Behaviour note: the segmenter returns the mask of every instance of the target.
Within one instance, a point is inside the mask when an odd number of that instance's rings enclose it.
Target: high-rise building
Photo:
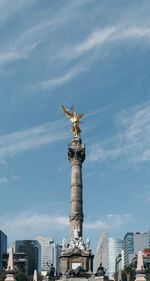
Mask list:
[[[107,274],[110,278],[115,273],[115,269],[116,259],[123,249],[123,244],[124,246],[123,240],[110,237],[108,237],[108,233],[109,232],[105,231],[101,233],[97,248],[96,255],[96,270],[99,266],[101,262],[102,264],[102,265],[106,270],[106,276]]]
[[[14,252],[17,253],[25,253],[28,257],[28,275],[33,275],[35,269],[36,270],[39,272],[41,272],[41,247],[38,241],[34,240],[18,240],[13,243]]]
[[[138,254],[138,251],[142,251],[146,248],[149,248],[149,233],[147,232],[127,232],[124,237],[124,262],[125,266],[128,266],[132,261],[132,259],[137,252]]]
[[[102,264],[102,265],[106,270],[108,267],[108,233],[109,232],[105,231],[100,234],[100,238],[98,242],[96,253],[96,271],[97,269],[100,265],[101,262]]]
[[[41,270],[43,273],[48,271],[49,269],[50,264],[53,264],[54,267],[56,272],[59,273],[59,256],[62,247],[55,243],[53,238],[51,237],[39,237],[35,239],[39,242],[39,243],[41,247]]]
[[[24,253],[13,253],[13,256],[14,268],[18,268],[17,269],[22,271],[27,277],[28,275],[28,256]],[[2,268],[6,269],[8,264],[9,253],[6,253],[2,255]]]
[[[2,255],[5,253],[7,253],[7,235],[3,232],[0,230],[0,270],[2,267]]]
[[[124,241],[120,239],[112,238],[114,237],[109,237],[108,240],[108,276],[111,278],[115,273],[116,259],[121,252],[124,248]]]
[[[134,241],[133,243],[134,239],[133,232],[127,232],[124,237],[124,262],[125,266],[127,266],[131,263],[132,257],[132,255],[134,251]]]

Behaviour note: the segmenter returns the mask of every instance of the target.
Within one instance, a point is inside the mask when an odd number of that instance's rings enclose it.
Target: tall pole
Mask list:
[[[74,239],[74,233],[75,229],[78,229],[78,233],[79,237],[82,237],[82,232],[83,216],[84,218],[83,211],[82,188],[82,163],[84,162],[85,156],[85,145],[82,145],[82,142],[80,137],[76,136],[72,139],[72,146],[68,145],[68,158],[71,164],[71,193],[70,210],[70,214],[71,234],[71,240]]]

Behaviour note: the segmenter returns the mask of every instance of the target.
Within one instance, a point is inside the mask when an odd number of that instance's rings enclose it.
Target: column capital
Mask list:
[[[78,161],[82,163],[84,162],[85,158],[85,147],[81,148],[82,149],[77,150],[69,146],[68,147],[68,158],[70,162]]]
[[[85,147],[84,143],[82,146],[82,143],[81,138],[77,137],[74,137],[72,140],[72,146],[68,145],[68,158],[71,163],[74,162],[78,161],[79,163],[83,163],[85,159]]]

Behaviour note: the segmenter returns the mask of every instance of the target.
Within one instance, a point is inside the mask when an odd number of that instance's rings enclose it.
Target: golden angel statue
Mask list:
[[[74,112],[74,115],[73,112],[74,107],[72,105],[71,110],[71,112],[63,106],[62,107],[63,112],[67,115],[67,116],[73,124],[72,131],[74,135],[74,136],[78,136],[82,131],[79,125],[80,122],[79,121],[81,117],[83,117],[84,114],[77,114],[77,112]]]

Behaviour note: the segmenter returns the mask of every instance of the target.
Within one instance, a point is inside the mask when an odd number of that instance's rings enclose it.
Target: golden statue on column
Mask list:
[[[80,118],[82,118],[84,114],[77,114],[77,112],[74,112],[73,114],[74,106],[71,106],[71,112],[63,106],[62,105],[62,109],[63,111],[73,124],[72,131],[72,132],[76,138],[82,131],[79,125],[80,121],[79,123]]]

